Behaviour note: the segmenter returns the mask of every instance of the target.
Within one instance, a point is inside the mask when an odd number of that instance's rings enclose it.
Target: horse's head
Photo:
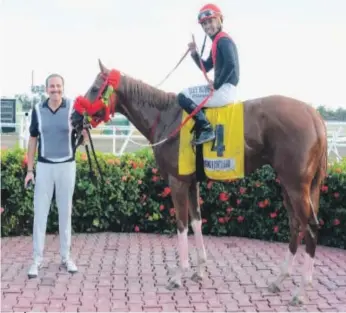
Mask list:
[[[116,102],[115,96],[115,92],[119,86],[121,77],[120,71],[112,70],[108,70],[99,59],[100,72],[96,77],[90,88],[89,88],[84,97],[80,96],[76,98],[74,105],[74,111],[72,115],[72,125],[77,130],[81,130],[85,125],[89,123],[94,127],[95,127],[102,122],[106,122],[110,120],[111,115],[114,115]]]

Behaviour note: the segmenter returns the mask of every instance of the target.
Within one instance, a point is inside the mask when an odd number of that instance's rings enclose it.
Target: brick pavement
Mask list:
[[[306,304],[300,308],[288,306],[295,283],[300,283],[300,271],[303,260],[302,245],[298,253],[296,271],[293,277],[285,280],[283,290],[277,294],[268,293],[267,286],[274,278],[286,252],[288,245],[233,237],[205,237],[208,260],[208,265],[205,279],[200,285],[186,277],[183,288],[175,291],[166,291],[167,275],[177,265],[176,256],[176,237],[151,234],[129,234],[103,233],[101,234],[78,234],[73,236],[73,254],[80,271],[72,276],[59,266],[59,236],[48,235],[46,240],[45,261],[38,278],[29,280],[26,275],[31,258],[31,237],[22,237],[2,238],[1,272],[2,276],[2,312],[22,311],[77,311],[81,312],[102,311],[195,311],[202,312],[225,311],[230,312],[267,311],[346,311],[346,251],[319,246],[317,252],[313,283],[308,292],[309,298]],[[194,267],[196,260],[193,237],[189,236],[190,260]]]

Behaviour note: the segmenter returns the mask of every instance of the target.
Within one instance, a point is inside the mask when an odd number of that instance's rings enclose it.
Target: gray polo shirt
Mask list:
[[[63,98],[61,106],[54,112],[48,105],[48,99],[35,105],[32,112],[30,128],[29,130],[32,137],[38,137],[38,161],[46,163],[55,163],[70,162],[75,159],[74,150],[74,131],[70,121],[70,119],[73,109],[73,103],[71,100]]]

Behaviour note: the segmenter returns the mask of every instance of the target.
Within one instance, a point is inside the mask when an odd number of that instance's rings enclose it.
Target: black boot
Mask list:
[[[193,116],[193,120],[194,119],[196,123],[195,128],[196,126],[196,139],[192,141],[193,146],[194,145],[198,145],[211,141],[215,139],[215,134],[210,123],[209,122],[206,118],[205,115],[201,109],[198,113]],[[197,106],[192,100],[186,97],[182,94],[178,94],[178,100],[181,107],[189,114],[191,114]]]

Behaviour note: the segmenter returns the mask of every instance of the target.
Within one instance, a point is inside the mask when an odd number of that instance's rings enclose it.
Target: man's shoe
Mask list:
[[[70,259],[67,259],[62,261],[62,265],[66,268],[69,273],[74,273],[78,272],[78,269],[74,262]]]
[[[34,262],[30,267],[27,274],[29,279],[34,278],[36,278],[38,276],[38,272],[41,266],[42,265],[38,262]]]

